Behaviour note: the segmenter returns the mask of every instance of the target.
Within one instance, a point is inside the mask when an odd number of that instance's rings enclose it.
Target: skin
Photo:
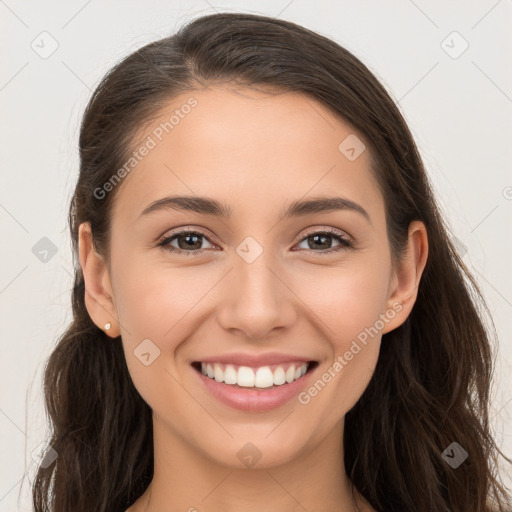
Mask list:
[[[338,149],[339,143],[355,130],[313,99],[294,92],[270,95],[250,89],[218,86],[176,96],[163,111],[160,119],[140,133],[142,138],[193,96],[199,103],[138,165],[119,186],[114,202],[110,262],[93,250],[88,223],[80,225],[80,260],[86,284],[86,305],[91,318],[101,328],[110,321],[109,337],[121,336],[129,371],[136,388],[153,410],[155,465],[153,482],[129,511],[262,511],[355,511],[350,482],[344,470],[342,443],[345,413],[359,400],[375,369],[382,335],[404,323],[413,306],[428,253],[426,229],[420,221],[411,224],[405,257],[393,268],[387,237],[384,201],[369,167],[369,148],[351,162]],[[275,351],[305,356],[318,362],[317,375],[324,373],[362,331],[391,309],[395,313],[378,335],[374,336],[307,405],[293,399],[279,408],[264,413],[244,412],[220,403],[203,388],[190,362],[233,351],[257,354]],[[228,219],[186,211],[160,210],[138,218],[148,204],[167,195],[204,195],[229,205],[233,215]],[[293,201],[337,194],[358,203],[369,213],[370,221],[354,210],[332,211],[279,220],[280,213]],[[193,248],[205,249],[200,255],[177,254],[156,245],[166,236],[187,227],[204,234]],[[333,252],[340,242],[335,237],[308,243],[308,235],[334,229],[355,239],[353,247]],[[264,250],[256,260],[248,264],[235,250],[248,235],[254,238]],[[160,356],[146,367],[133,353],[142,340],[149,339],[160,349]],[[236,455],[250,441],[258,448],[262,458],[250,469]],[[359,511],[374,510],[355,492]],[[170,244],[179,249],[177,238]]]

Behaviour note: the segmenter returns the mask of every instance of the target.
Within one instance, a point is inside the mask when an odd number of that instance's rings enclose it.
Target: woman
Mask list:
[[[491,336],[480,312],[484,299],[454,248],[407,125],[385,89],[358,59],[331,40],[289,22],[254,15],[225,13],[197,18],[174,35],[144,46],[112,69],[96,89],[85,112],[80,135],[80,173],[69,215],[76,265],[73,305],[74,318],[49,360],[45,375],[46,404],[53,426],[49,445],[59,454],[54,464],[38,470],[33,492],[35,511],[277,511],[467,511],[506,510],[511,501],[496,475],[498,449],[488,427],[488,398],[492,368]]]

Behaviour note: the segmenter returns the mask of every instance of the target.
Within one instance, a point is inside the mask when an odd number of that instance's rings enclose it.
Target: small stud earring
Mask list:
[[[111,327],[111,323],[109,322],[105,324],[104,328],[107,332]]]

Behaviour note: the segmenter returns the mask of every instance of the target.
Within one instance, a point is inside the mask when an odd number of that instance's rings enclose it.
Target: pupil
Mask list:
[[[186,239],[185,245],[187,248],[191,248],[193,245],[199,243],[196,241],[200,238],[198,237],[200,236],[192,234],[188,234],[183,237],[180,237]],[[192,242],[191,239],[194,239]]]
[[[311,242],[312,241],[317,242],[322,239],[325,240],[329,240],[330,238],[330,236],[326,235],[320,235],[316,234],[318,235],[313,235],[309,237],[309,241]],[[325,246],[324,248],[330,249],[330,243],[327,241],[322,244],[320,241],[320,244]]]

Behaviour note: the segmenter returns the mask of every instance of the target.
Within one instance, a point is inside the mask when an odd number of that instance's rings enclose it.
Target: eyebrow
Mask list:
[[[199,214],[216,216],[224,218],[229,218],[233,212],[230,207],[210,198],[194,196],[170,196],[156,200],[146,207],[139,216],[139,218],[156,211],[168,209],[183,211],[191,211]],[[362,206],[355,202],[342,197],[316,197],[310,199],[292,202],[282,213],[279,220],[289,218],[320,213],[326,213],[336,211],[352,211],[361,214],[367,221],[371,223],[370,217],[368,213]]]

